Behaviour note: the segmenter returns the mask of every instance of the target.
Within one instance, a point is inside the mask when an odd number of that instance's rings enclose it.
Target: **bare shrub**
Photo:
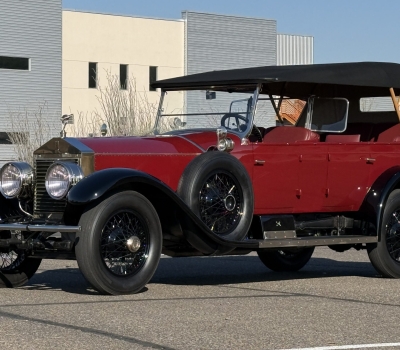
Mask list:
[[[157,103],[150,102],[145,91],[138,91],[135,77],[130,77],[126,83],[126,89],[121,89],[119,76],[110,74],[107,70],[106,83],[104,87],[99,81],[97,99],[99,103],[99,109],[96,109],[89,113],[78,112],[74,125],[68,126],[68,131],[75,136],[99,136],[100,132],[100,127],[104,122],[108,128],[107,136],[142,136],[147,135],[153,132],[154,125],[158,107]]]
[[[66,128],[67,132],[67,138],[72,136],[77,137],[93,137],[100,136],[100,125],[105,121],[101,119],[97,113],[84,113],[80,111],[74,114],[74,124],[68,124]]]
[[[30,109],[26,108],[22,111],[8,111],[9,132],[7,132],[9,140],[13,144],[15,152],[19,161],[24,161],[32,165],[33,163],[33,152],[51,138],[54,133],[54,123],[50,120],[54,117],[51,117],[48,108],[47,103],[45,102],[39,104],[36,109]]]

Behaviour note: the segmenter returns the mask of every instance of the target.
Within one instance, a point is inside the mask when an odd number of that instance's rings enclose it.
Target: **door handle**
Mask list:
[[[255,160],[255,165],[264,165],[265,161],[266,160]]]
[[[365,159],[367,164],[373,164],[374,163],[376,159],[372,158],[367,158]]]

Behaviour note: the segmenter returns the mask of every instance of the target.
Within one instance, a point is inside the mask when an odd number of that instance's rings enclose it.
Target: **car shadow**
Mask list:
[[[203,257],[199,258],[184,258],[184,261],[178,258],[174,259],[162,259],[156,273],[150,283],[170,284],[175,285],[203,285],[236,284],[259,282],[278,281],[308,279],[317,278],[336,277],[355,276],[359,277],[376,278],[380,277],[370,262],[350,262],[340,261],[324,258],[312,258],[306,266],[299,271],[293,272],[275,272],[270,270],[263,265],[257,256],[232,256],[228,257],[208,258]]]
[[[312,258],[308,264],[301,270],[297,272],[274,272],[268,269],[262,264],[257,256],[229,256],[225,257],[202,257],[180,258],[162,258],[155,274],[149,284],[182,285],[209,285],[242,284],[258,282],[279,281],[352,276],[371,278],[381,278],[369,262],[350,262],[340,261],[324,258]],[[87,283],[78,268],[69,268],[45,270],[34,275],[26,286],[20,288],[27,290],[62,290],[69,293],[91,295],[100,295]],[[146,292],[146,288],[141,292]]]

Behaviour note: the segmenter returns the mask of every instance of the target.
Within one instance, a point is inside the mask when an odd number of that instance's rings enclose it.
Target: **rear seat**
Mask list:
[[[336,143],[343,143],[360,142],[360,134],[349,135],[337,134],[331,134],[326,136],[325,142]]]
[[[320,138],[318,134],[312,131],[302,127],[282,126],[278,126],[269,131],[263,138],[263,143],[285,143],[308,142],[319,142]]]
[[[394,123],[381,123],[377,124],[371,123],[349,123],[345,131],[341,135],[360,135],[360,140],[358,141],[365,142],[377,142],[379,136],[387,130],[399,124]],[[325,137],[328,139],[328,136],[332,135],[331,133]],[[331,142],[333,141],[328,141]],[[381,142],[383,141],[378,141]]]
[[[373,132],[373,125],[375,124],[369,123],[354,123],[350,124],[347,124],[347,127],[343,135],[360,135],[360,141],[366,142],[370,141],[372,136],[371,136]]]
[[[376,142],[382,142],[387,143],[396,142],[400,142],[400,123],[399,123],[380,133],[378,137]]]

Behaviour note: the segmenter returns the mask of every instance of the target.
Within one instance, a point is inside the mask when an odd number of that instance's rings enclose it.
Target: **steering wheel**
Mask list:
[[[235,113],[226,113],[221,119],[221,126],[223,126],[228,129],[236,131],[242,131],[244,130],[241,130],[241,126],[239,123],[240,120],[247,124],[248,120],[246,118],[239,114]],[[225,124],[230,124],[229,122],[227,123],[228,120],[233,117],[236,123],[236,128],[231,128],[233,127],[227,125]]]
[[[241,127],[245,124],[239,125],[239,120],[243,121],[247,125],[248,120],[246,118],[239,114],[235,113],[226,113],[221,119],[221,126],[223,126],[228,129],[236,131],[244,131]],[[262,142],[263,141],[263,137],[261,132],[255,124],[253,124],[253,126],[252,130],[250,134],[255,136],[258,142]],[[236,128],[232,128],[226,125],[226,121],[230,119],[230,118],[234,118],[236,123]]]

